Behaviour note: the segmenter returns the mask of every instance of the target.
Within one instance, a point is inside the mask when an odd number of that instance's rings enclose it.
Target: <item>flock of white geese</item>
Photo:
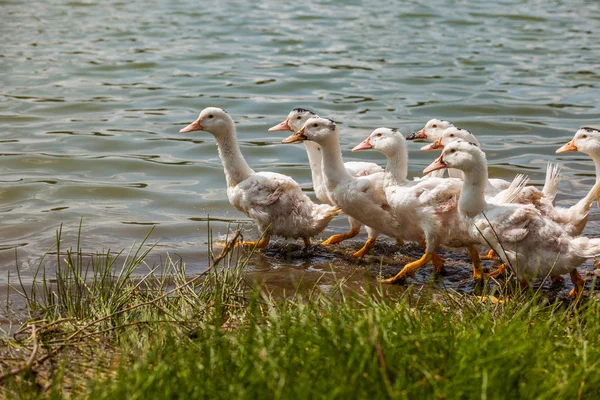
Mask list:
[[[570,293],[571,298],[582,294],[585,282],[576,268],[588,258],[600,255],[600,240],[581,236],[592,204],[600,195],[600,178],[584,198],[569,208],[555,206],[554,201],[560,177],[558,166],[549,163],[545,184],[542,190],[529,185],[526,176],[517,175],[512,182],[489,178],[486,157],[474,135],[443,120],[432,119],[420,131],[407,138],[433,141],[421,150],[442,149],[442,154],[426,168],[422,178],[407,179],[408,153],[406,140],[397,129],[377,128],[351,151],[377,150],[387,158],[385,170],[373,162],[343,162],[339,139],[339,129],[335,122],[300,108],[292,110],[284,121],[268,130],[295,132],[283,140],[283,144],[303,142],[308,155],[316,197],[323,204],[317,204],[304,194],[296,181],[288,176],[271,172],[255,172],[246,162],[239,148],[234,120],[223,109],[210,107],[203,110],[195,121],[179,132],[206,131],[214,136],[225,172],[228,199],[233,206],[253,220],[263,236],[256,242],[244,242],[248,246],[265,247],[272,236],[303,239],[305,244],[310,244],[310,238],[321,233],[335,216],[346,213],[350,226],[349,232],[332,236],[322,244],[331,245],[356,236],[363,224],[368,234],[366,244],[353,255],[360,258],[371,249],[380,233],[399,241],[419,242],[425,249],[422,258],[407,264],[394,276],[381,282],[388,283],[403,282],[419,268],[432,261],[436,271],[440,271],[445,261],[435,253],[439,247],[466,248],[473,265],[474,278],[498,275],[508,268],[514,272],[523,286],[532,278],[548,278],[562,280],[561,275],[568,273],[575,287]],[[578,151],[589,154],[595,162],[597,177],[600,170],[600,130],[586,127],[578,130],[573,139],[555,152],[559,153]],[[483,272],[477,244],[492,248],[486,257],[498,257],[501,263],[497,269],[487,274]]]

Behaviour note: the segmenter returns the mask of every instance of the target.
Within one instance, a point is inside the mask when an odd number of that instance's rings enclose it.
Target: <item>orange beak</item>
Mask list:
[[[423,174],[425,175],[430,173],[431,172],[448,167],[446,163],[443,160],[443,154],[433,162],[427,167],[423,170]]]
[[[195,131],[199,131],[204,130],[203,126],[201,124],[203,119],[199,118],[198,119],[187,126],[183,128],[178,132],[183,133],[185,133]]]
[[[356,152],[356,151],[372,149],[373,148],[370,142],[370,135],[369,137],[359,144],[352,149],[352,152]]]
[[[422,129],[415,133],[414,133],[406,138],[406,140],[412,140],[427,139],[427,136],[425,132],[425,128],[422,128]]]
[[[443,149],[444,147],[444,145],[440,142],[442,142],[442,138],[440,137],[434,142],[428,145],[422,147],[420,150],[426,151],[439,149]]]
[[[289,124],[289,118],[287,118],[284,121],[268,129],[269,132],[282,131],[293,131]]]
[[[573,142],[573,140],[569,141],[569,142],[558,149],[556,151],[557,154],[561,154],[562,153],[578,151],[577,147],[576,146]]]
[[[304,126],[303,128],[286,138],[282,140],[283,145],[284,144],[288,144],[297,142],[301,142],[308,139],[305,135],[304,132]]]

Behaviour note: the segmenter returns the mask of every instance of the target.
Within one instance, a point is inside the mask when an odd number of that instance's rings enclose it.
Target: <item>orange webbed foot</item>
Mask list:
[[[265,248],[268,246],[270,239],[268,238],[263,237],[258,241],[257,242],[253,241],[243,241],[242,243],[244,247],[257,248]]]
[[[340,243],[345,240],[355,237],[361,231],[358,229],[351,229],[351,230],[345,233],[333,235],[326,240],[321,243],[324,245],[331,245]]]
[[[381,283],[402,283],[410,276],[412,277],[417,270],[422,267],[426,265],[433,257],[433,253],[424,253],[420,259],[410,263],[406,264],[400,272],[391,278],[380,280]]]
[[[358,259],[360,259],[371,250],[374,246],[376,242],[376,240],[371,238],[368,238],[363,247],[352,255],[354,257]]]
[[[485,255],[480,257],[481,260],[492,260],[497,256],[496,252],[492,249]]]
[[[505,272],[506,268],[506,264],[501,264],[497,269],[493,271],[486,274],[484,275],[487,277],[494,277],[500,275]]]
[[[576,269],[570,272],[570,276],[571,280],[575,286],[569,293],[569,297],[573,299],[578,299],[582,296],[585,283],[585,281],[581,276]]]
[[[432,263],[434,266],[434,271],[437,275],[443,272],[444,264],[444,259],[440,257],[437,253],[438,252],[434,252],[432,255],[432,260],[431,258]]]

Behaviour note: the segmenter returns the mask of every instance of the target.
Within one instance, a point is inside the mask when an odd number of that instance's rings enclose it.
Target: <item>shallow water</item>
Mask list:
[[[438,0],[382,4],[376,1],[287,3],[268,1],[257,4],[235,1],[204,5],[188,0],[167,2],[127,1],[88,2],[51,0],[35,2],[1,1],[0,105],[0,284],[7,281],[7,271],[15,268],[15,246],[25,273],[55,241],[55,233],[61,223],[67,243],[73,246],[79,222],[83,216],[83,248],[87,251],[128,247],[155,226],[150,239],[159,242],[156,258],[167,252],[183,256],[191,272],[206,268],[207,216],[233,220],[246,219],[227,203],[223,173],[212,137],[202,131],[182,136],[177,132],[207,106],[224,107],[236,120],[243,153],[254,168],[293,175],[312,196],[310,173],[302,146],[281,146],[282,134],[266,132],[294,107],[308,107],[341,123],[345,159],[384,162],[380,154],[349,151],[379,125],[397,127],[406,134],[418,129],[431,117],[446,118],[476,134],[487,152],[492,177],[511,177],[518,172],[529,174],[534,184],[542,185],[547,160],[561,160],[564,177],[558,199],[566,206],[581,198],[594,181],[594,168],[587,156],[578,153],[555,157],[554,150],[571,138],[577,127],[600,122],[598,55],[600,51],[600,3],[580,1],[505,1],[496,3]],[[295,262],[293,257],[275,257],[267,252],[254,262],[257,273],[283,278],[314,268],[319,273],[338,260],[333,252],[318,261]],[[410,145],[410,174],[417,175],[436,155],[418,151],[420,145]],[[599,234],[598,209],[594,209],[586,234]],[[322,236],[342,231],[348,222],[339,217]],[[211,223],[216,236],[226,233],[226,222]],[[343,247],[349,252],[361,245],[357,240]],[[351,274],[352,267],[344,264],[340,272]]]

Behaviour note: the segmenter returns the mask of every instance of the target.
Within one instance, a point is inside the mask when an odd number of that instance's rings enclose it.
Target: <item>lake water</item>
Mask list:
[[[213,138],[207,133],[178,134],[179,129],[195,119],[202,107],[215,106],[225,108],[236,120],[243,153],[254,168],[292,175],[313,196],[304,147],[279,144],[284,134],[266,132],[294,107],[310,108],[341,123],[343,153],[347,160],[373,160],[383,164],[383,157],[373,152],[350,153],[350,149],[379,126],[397,127],[407,135],[434,117],[447,119],[476,133],[488,155],[492,177],[508,177],[527,172],[535,184],[542,185],[547,161],[560,160],[564,169],[558,202],[568,206],[583,196],[594,181],[594,168],[588,157],[579,153],[556,157],[554,151],[572,137],[579,126],[599,123],[600,2],[570,1],[512,1],[490,2],[435,0],[384,3],[374,1],[264,2],[226,1],[203,5],[193,1],[1,1],[0,6],[0,283],[6,282],[7,271],[15,268],[15,247],[25,272],[55,240],[56,231],[62,223],[67,245],[73,245],[79,222],[83,216],[83,249],[89,251],[124,248],[139,240],[155,225],[150,241],[158,241],[157,258],[167,253],[182,255],[192,272],[206,268],[207,215],[222,219],[246,219],[227,202],[224,177]],[[265,272],[279,270],[294,274],[314,267],[309,259],[295,262],[265,254],[256,259],[254,269]],[[410,144],[410,174],[417,175],[437,154],[417,151],[421,144]],[[345,230],[346,218],[338,218],[322,236]],[[600,233],[596,208],[585,233],[592,235]],[[217,235],[226,232],[225,222],[211,224]],[[356,249],[361,244],[357,241],[346,246]]]

